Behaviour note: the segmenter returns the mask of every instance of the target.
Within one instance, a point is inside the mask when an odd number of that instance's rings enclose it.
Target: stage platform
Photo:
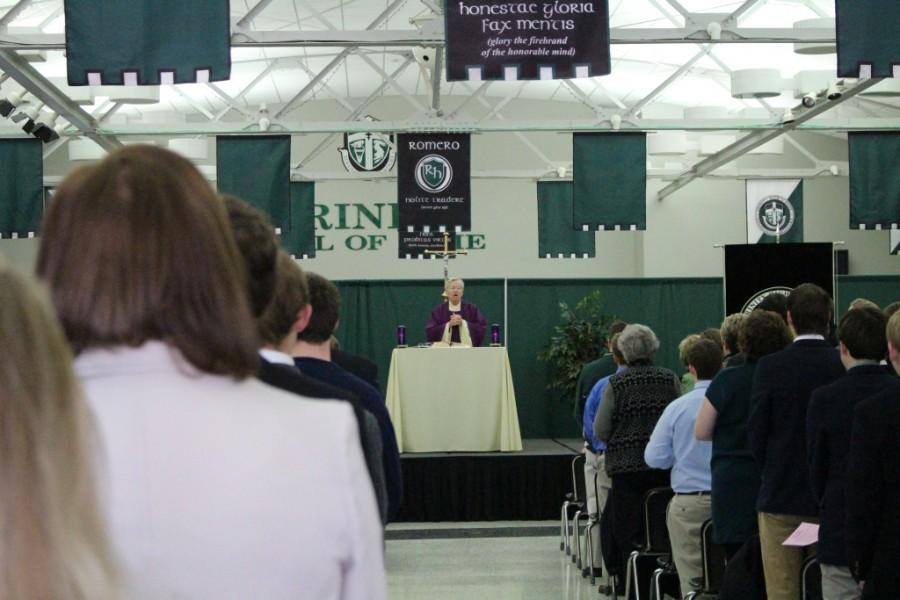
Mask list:
[[[520,452],[466,452],[401,454],[401,463],[404,481],[404,497],[398,522],[534,521],[558,519],[560,507],[565,494],[571,490],[571,461],[580,451],[583,442],[577,439],[526,439]]]

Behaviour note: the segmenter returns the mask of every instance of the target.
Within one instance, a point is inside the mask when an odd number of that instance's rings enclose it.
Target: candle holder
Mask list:
[[[500,325],[495,323],[491,325],[491,341],[490,346],[501,346],[500,333]]]
[[[408,347],[407,346],[406,329],[405,325],[397,325],[397,347],[402,348]]]

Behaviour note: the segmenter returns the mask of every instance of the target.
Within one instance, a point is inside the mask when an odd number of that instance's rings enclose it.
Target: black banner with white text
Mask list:
[[[448,0],[445,9],[445,29],[447,53],[447,81],[581,78],[604,75],[611,73],[608,0],[584,0],[580,1],[548,0],[518,2],[506,0]]]
[[[421,231],[469,231],[471,224],[470,137],[466,134],[405,134],[398,136],[398,179],[399,229],[404,232]]]

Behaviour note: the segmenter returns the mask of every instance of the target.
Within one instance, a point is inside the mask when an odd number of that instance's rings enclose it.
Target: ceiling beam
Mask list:
[[[0,68],[26,90],[31,93],[48,107],[56,112],[89,138],[106,150],[111,151],[121,146],[121,142],[112,135],[101,133],[98,129],[99,125],[92,116],[67,96],[35,69],[29,62],[13,51],[7,50],[0,50]]]
[[[794,120],[783,123],[776,129],[757,131],[749,134],[696,164],[665,187],[657,195],[657,199],[661,200],[698,178],[707,175],[722,166],[736,159],[757,147],[797,128],[804,123],[828,111],[882,80],[874,78],[860,81],[854,85],[845,87],[840,97],[832,100],[822,97],[816,105],[807,109],[801,104],[793,109],[795,113]]]
[[[0,31],[5,31],[10,24],[23,12],[32,4],[32,0],[19,0],[16,4],[9,9],[0,19]]]

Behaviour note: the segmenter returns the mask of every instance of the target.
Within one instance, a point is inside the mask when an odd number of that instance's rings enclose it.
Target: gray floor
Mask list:
[[[386,544],[389,593],[390,600],[606,600],[587,580],[582,578],[569,558],[559,550],[558,534],[547,535],[554,526],[558,532],[558,522],[517,522],[513,523],[432,523],[390,526]],[[418,539],[391,539],[391,534],[408,536],[417,531],[426,536]]]

